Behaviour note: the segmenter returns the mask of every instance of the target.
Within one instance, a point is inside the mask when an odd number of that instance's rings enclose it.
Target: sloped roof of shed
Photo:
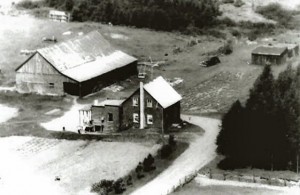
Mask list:
[[[152,81],[144,85],[144,89],[164,108],[166,108],[176,103],[182,99],[181,95],[177,93],[174,89],[164,78],[160,76],[158,77]]]
[[[271,55],[280,56],[286,49],[287,51],[287,47],[282,47],[266,46],[262,46],[258,47],[252,51],[252,54],[267,55]]]
[[[60,72],[65,75],[79,82],[85,81],[111,71],[115,69],[120,68],[129,64],[137,60],[137,59],[123,52],[112,47],[110,43],[97,31],[93,31],[83,36],[50,46],[45,48],[39,49],[37,51]]]
[[[93,105],[96,106],[121,106],[124,101],[126,100],[122,99],[124,100],[109,99],[105,100],[99,103]]]

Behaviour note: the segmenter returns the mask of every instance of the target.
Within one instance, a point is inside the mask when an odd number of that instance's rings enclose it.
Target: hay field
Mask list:
[[[149,142],[140,143],[118,142],[84,141],[73,141],[27,137],[8,137],[6,138],[0,138],[0,153],[2,153],[0,171],[0,194],[13,194],[11,195],[24,194],[38,195],[41,194],[54,194],[58,195],[62,194],[88,194],[92,184],[102,179],[117,179],[125,175],[131,170],[146,156],[150,153],[154,154],[158,150],[159,145]],[[61,181],[55,181],[55,177],[59,177]]]

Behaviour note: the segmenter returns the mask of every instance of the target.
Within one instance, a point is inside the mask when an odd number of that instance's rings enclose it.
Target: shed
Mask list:
[[[97,91],[117,81],[125,79],[132,75],[137,74],[137,59],[111,46],[109,42],[96,30],[85,35],[60,43],[44,48],[38,50],[22,64],[16,69],[16,85],[18,92],[27,93],[33,92],[43,94],[63,95],[66,93],[79,96],[84,96]]]
[[[69,22],[70,20],[70,14],[66,12],[62,11],[54,10],[50,10],[48,15],[49,19],[56,21],[63,22]]]
[[[288,52],[288,48],[286,47],[265,46],[259,46],[261,47],[258,47],[252,51],[252,64],[260,65],[273,64],[279,65],[285,63],[287,58]]]
[[[288,57],[291,58],[295,56],[298,56],[299,54],[299,46],[298,44],[286,43],[279,43],[275,45],[278,47],[287,47],[288,51]]]

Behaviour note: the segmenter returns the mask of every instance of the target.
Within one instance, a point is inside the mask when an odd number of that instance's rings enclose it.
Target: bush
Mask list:
[[[279,3],[271,3],[265,6],[261,6],[257,7],[256,12],[262,15],[268,19],[274,20],[278,22],[279,24],[284,26],[288,26],[293,17],[293,12],[283,8]]]
[[[233,29],[232,31],[231,29],[231,34],[235,37],[241,37],[241,35],[240,31],[236,30],[238,29]]]
[[[118,194],[123,193],[126,189],[122,178],[119,179],[113,183],[113,188],[115,193]]]
[[[236,0],[234,3],[235,8],[236,7],[240,7],[244,5],[245,3],[241,0]]]
[[[138,180],[139,179],[144,177],[143,173],[142,175],[143,170],[143,166],[141,162],[140,161],[138,165],[135,170],[135,171],[137,175]]]
[[[231,54],[233,51],[232,41],[230,40],[229,40],[223,45],[225,46],[220,47],[218,50],[219,53],[227,55]]]
[[[144,160],[143,163],[143,170],[146,172],[148,172],[155,169],[154,163],[154,159],[150,153]]]
[[[162,147],[160,152],[161,156],[162,159],[166,159],[167,158],[171,155],[172,151],[173,151],[171,146],[168,144],[167,145],[163,145],[163,147]]]
[[[225,4],[234,3],[234,0],[223,0],[224,5]]]
[[[104,179],[100,181],[101,182],[95,183],[93,184],[91,190],[91,192],[99,192],[97,193],[101,192],[101,194],[107,194],[113,190],[113,185],[114,181],[112,180],[106,180]]]
[[[176,145],[176,141],[174,135],[169,135],[168,142],[168,143],[171,147],[175,147]]]
[[[17,5],[18,8],[31,9],[40,8],[41,6],[41,2],[37,1],[39,2],[34,2],[30,0],[26,0],[19,2]]]

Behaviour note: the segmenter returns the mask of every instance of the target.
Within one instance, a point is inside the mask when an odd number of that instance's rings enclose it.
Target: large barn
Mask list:
[[[182,98],[170,85],[170,84],[161,77],[159,77],[151,82],[144,85],[142,84],[131,96],[126,99],[116,100],[105,100],[99,103],[97,102],[92,106],[79,111],[79,116],[80,126],[83,126],[85,130],[104,132],[115,132],[129,128],[154,129],[161,131],[167,132],[169,128],[172,124],[179,124],[181,120],[180,117],[180,102]]]
[[[259,46],[261,47],[258,47],[252,51],[252,64],[261,65],[271,64],[272,65],[279,65],[285,63],[287,59],[288,55],[288,48],[286,47],[265,46],[264,46]]]
[[[132,75],[137,74],[137,59],[111,46],[109,42],[97,31],[93,31],[83,36],[44,48],[38,50],[22,64],[16,69],[16,84],[17,90],[21,93],[37,93],[47,95],[63,95],[66,93],[79,96],[84,96],[97,91],[102,88],[119,80],[125,79]]]

